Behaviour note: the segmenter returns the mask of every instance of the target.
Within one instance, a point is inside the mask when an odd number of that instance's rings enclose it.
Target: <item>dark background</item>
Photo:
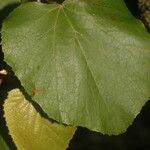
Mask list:
[[[150,150],[150,102],[147,102],[145,106],[143,107],[141,112],[134,121],[134,123],[128,128],[126,133],[116,136],[111,136],[103,135],[99,133],[90,131],[89,129],[79,127],[69,145],[69,148],[66,150]],[[7,91],[11,89],[16,87],[20,87],[20,83],[17,79],[17,78],[13,76],[13,72],[12,72],[6,77],[0,77],[4,79],[4,83],[0,86],[0,132],[7,143],[11,149],[12,150],[16,150],[16,148],[9,135],[8,134],[8,129],[7,129],[5,121],[3,117],[3,110],[2,106],[4,102],[4,100],[7,95]],[[125,2],[128,8],[134,16],[138,19],[140,19],[140,17],[137,4],[137,0],[125,0]],[[0,11],[0,29],[3,19],[6,18],[10,11],[11,12],[16,6],[17,8],[17,4],[12,5],[8,6],[7,7]],[[1,48],[0,49],[0,68],[4,68],[10,70],[12,69],[3,62],[3,54]]]

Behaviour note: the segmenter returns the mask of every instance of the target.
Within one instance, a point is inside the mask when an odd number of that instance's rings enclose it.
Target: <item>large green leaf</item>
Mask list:
[[[21,2],[21,0],[0,0],[0,9],[1,9],[10,4],[17,3]]]
[[[21,6],[14,11],[5,21],[3,25],[2,38],[3,49],[6,62],[10,65],[32,99],[39,103],[45,112],[52,118],[67,124],[83,126],[107,134],[117,134],[125,131],[132,122],[150,96],[150,36],[140,21],[136,20],[130,13],[122,0],[66,0],[63,5],[51,4],[51,5],[35,3],[29,3]]]
[[[54,123],[52,123],[49,121],[41,117],[37,111],[34,108],[31,103],[29,103],[18,89],[17,89],[10,91],[7,99],[4,105],[4,109],[7,125],[9,129],[11,135],[16,145],[19,150],[65,150],[68,146],[68,144],[74,133],[76,128],[72,127],[70,127]]]

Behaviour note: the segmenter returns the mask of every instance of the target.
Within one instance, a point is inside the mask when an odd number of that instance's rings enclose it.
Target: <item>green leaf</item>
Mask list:
[[[0,10],[4,8],[6,6],[14,3],[18,3],[22,1],[20,0],[0,0]]]
[[[10,150],[6,143],[5,142],[2,136],[1,137],[1,132],[0,134],[0,150]]]
[[[3,49],[5,56],[5,60],[12,68],[26,90],[33,100],[39,103],[43,110],[52,118],[63,123],[82,126],[106,134],[118,134],[125,131],[140,111],[142,107],[148,99],[150,95],[150,36],[147,32],[142,23],[131,15],[123,1],[124,0],[66,0],[63,5],[51,4],[51,5],[35,3],[29,3],[21,6],[14,11],[4,22],[2,32],[2,39]]]
[[[40,116],[39,114],[34,108],[31,103],[28,102],[18,88],[10,92],[9,93],[8,97],[5,102],[4,107],[5,116],[8,128],[11,135],[16,145],[19,150],[45,150],[49,149],[56,150],[64,150],[67,148],[68,144],[74,133],[76,128],[62,125],[56,123],[52,123],[46,119]]]

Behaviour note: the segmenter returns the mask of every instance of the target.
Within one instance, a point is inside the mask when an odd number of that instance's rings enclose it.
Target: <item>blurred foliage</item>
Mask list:
[[[139,0],[138,4],[141,16],[141,19],[144,21],[145,25],[150,32],[150,0]]]

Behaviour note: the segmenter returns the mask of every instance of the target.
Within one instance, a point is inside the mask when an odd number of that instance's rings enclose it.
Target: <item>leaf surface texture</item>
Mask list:
[[[40,115],[35,109],[30,102],[28,102],[18,88],[14,90],[10,91],[8,97],[5,102],[4,107],[5,116],[8,128],[11,135],[16,145],[19,150],[65,150],[68,146],[68,144],[74,133],[76,129],[77,128],[62,125],[55,123],[53,123],[42,117]]]

